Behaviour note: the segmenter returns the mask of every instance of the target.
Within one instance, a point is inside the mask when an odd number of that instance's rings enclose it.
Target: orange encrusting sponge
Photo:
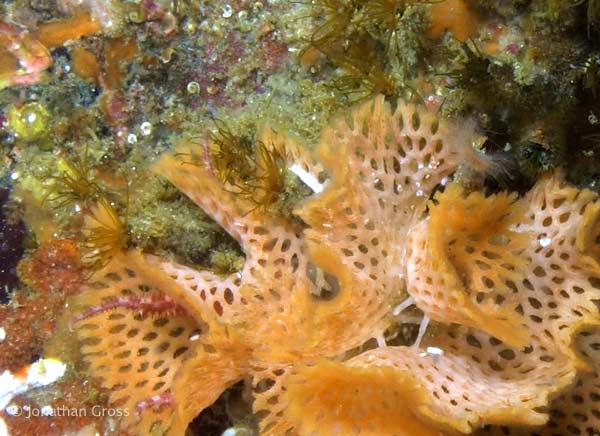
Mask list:
[[[427,36],[433,39],[441,36],[445,31],[449,31],[459,42],[465,42],[477,34],[479,26],[479,19],[464,0],[445,0],[431,5],[430,11],[431,19],[430,25],[427,31]]]
[[[77,75],[88,82],[97,83],[99,78],[100,70],[100,65],[95,55],[89,50],[79,47],[73,47],[71,51],[73,71]]]
[[[100,24],[91,18],[90,13],[81,13],[65,19],[41,24],[38,28],[35,33],[40,42],[48,48],[54,48],[59,47],[67,41],[77,39],[86,36],[90,36],[101,30]]]

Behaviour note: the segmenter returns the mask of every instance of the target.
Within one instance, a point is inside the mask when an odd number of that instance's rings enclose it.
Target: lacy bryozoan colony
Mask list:
[[[559,173],[545,175],[524,198],[507,192],[490,195],[466,191],[459,183],[447,182],[459,165],[481,158],[471,147],[471,134],[423,109],[400,101],[394,111],[380,96],[336,119],[324,130],[314,158],[294,142],[264,128],[261,143],[283,150],[287,160],[316,175],[329,174],[322,193],[313,195],[295,211],[296,222],[252,209],[217,178],[199,148],[183,146],[157,161],[155,171],[179,188],[239,242],[247,257],[242,271],[225,278],[134,251],[124,252],[95,274],[88,287],[74,302],[80,312],[73,322],[91,373],[111,389],[110,400],[134,411],[120,423],[133,434],[183,435],[189,422],[240,379],[250,383],[261,435],[418,436],[447,434],[558,435],[594,435],[600,430],[600,331],[595,300],[600,299],[600,204],[595,193],[566,185]],[[386,345],[390,326],[414,321],[416,310],[403,310],[414,304],[424,313],[418,342],[411,346]],[[422,335],[430,319],[428,334]]]

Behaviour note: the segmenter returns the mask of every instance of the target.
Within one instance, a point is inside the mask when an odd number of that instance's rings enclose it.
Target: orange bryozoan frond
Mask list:
[[[514,312],[515,307],[520,302],[512,297],[511,283],[521,278],[523,266],[528,262],[523,253],[532,236],[526,232],[516,232],[510,227],[523,220],[525,208],[515,195],[501,193],[488,197],[476,191],[467,196],[460,185],[450,184],[443,193],[438,193],[429,205],[429,219],[418,224],[412,230],[408,266],[412,286],[409,291],[419,306],[435,320],[460,323],[479,328],[511,344],[525,344],[527,333]],[[501,310],[510,303],[509,311]]]
[[[506,279],[517,280],[526,261],[521,255],[528,244],[530,235],[525,232],[517,232],[511,227],[522,221],[526,210],[522,202],[518,202],[516,194],[501,193],[487,197],[479,191],[466,195],[460,185],[452,184],[442,193],[438,193],[430,207],[429,240],[441,250],[431,252],[435,256],[447,256],[453,264],[458,274],[472,292],[487,292],[495,287],[506,290]],[[440,243],[436,245],[435,239],[439,239]]]
[[[217,150],[233,138],[207,138],[202,158],[189,165],[189,156],[199,155],[192,145],[183,145],[161,157],[152,168],[190,198],[239,243],[247,257],[242,270],[224,277],[132,250],[126,251],[120,236],[123,226],[111,205],[100,203],[87,228],[99,254],[110,248],[113,259],[96,271],[87,288],[73,302],[70,322],[84,345],[82,351],[91,371],[111,393],[110,399],[136,411],[120,423],[132,434],[182,435],[190,421],[235,383],[244,380],[251,391],[261,436],[367,435],[400,436],[480,433],[525,435],[546,434],[553,428],[574,428],[582,434],[600,426],[593,399],[600,394],[594,344],[600,341],[598,309],[593,301],[600,300],[600,272],[597,242],[599,205],[596,194],[565,185],[559,173],[543,177],[525,197],[504,193],[486,196],[449,181],[465,155],[473,155],[471,132],[455,134],[460,127],[419,107],[399,101],[393,110],[381,95],[332,120],[323,132],[314,156],[291,140],[266,128],[253,148],[251,174],[233,174],[238,161],[216,162]],[[297,165],[303,177],[313,177],[323,190],[297,207],[295,219],[273,212],[285,165]],[[414,320],[395,310],[399,301],[417,306],[435,325],[415,346],[390,346],[388,333]],[[559,397],[572,395],[587,395],[583,401],[565,401],[569,413],[551,413],[561,408]],[[254,191],[252,200],[242,193],[245,187]]]
[[[392,369],[384,367],[350,367],[337,363],[322,361],[313,366],[302,366],[289,376],[287,394],[289,405],[285,413],[293,421],[299,423],[298,428],[300,434],[320,436],[339,435],[376,436],[384,435],[411,436],[436,436],[440,433],[420,421],[410,409],[416,409],[424,400],[421,393],[415,389],[416,383],[409,373],[395,373]]]

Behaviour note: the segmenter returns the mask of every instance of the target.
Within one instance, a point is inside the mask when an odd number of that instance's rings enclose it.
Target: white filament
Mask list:
[[[289,169],[304,183],[316,193],[319,193],[323,191],[323,184],[319,183],[317,178],[312,174],[303,169],[299,164],[293,164]]]

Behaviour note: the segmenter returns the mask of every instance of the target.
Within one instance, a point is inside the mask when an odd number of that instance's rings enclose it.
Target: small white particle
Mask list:
[[[549,246],[551,242],[551,238],[546,237],[544,238],[539,239],[539,242],[540,246],[545,247]]]
[[[190,342],[191,341],[195,341],[199,339],[200,338],[200,334],[195,334],[189,337]]]
[[[312,189],[314,193],[319,193],[323,191],[323,184],[319,183],[316,177],[302,168],[299,164],[294,164],[290,167],[290,171],[291,171],[300,178],[302,182]]]
[[[186,87],[188,93],[192,95],[197,94],[200,92],[200,86],[198,82],[192,81],[188,83]]]
[[[228,428],[223,432],[221,436],[235,436],[237,432],[236,431],[234,428]]]
[[[449,178],[447,177],[443,177],[440,183],[441,183],[442,186],[446,186],[449,182]]]
[[[14,172],[10,174],[10,178],[13,180],[17,180],[19,178],[20,174],[18,172]]]
[[[0,327],[0,342],[4,341],[6,337],[6,332],[4,328]]]
[[[435,347],[427,347],[425,351],[420,353],[419,356],[424,358],[428,357],[432,357],[434,362],[436,362],[440,357],[444,355],[444,351],[442,349]]]
[[[444,352],[442,349],[435,347],[427,347],[426,350],[427,353],[431,355],[440,356],[444,354]]]
[[[232,6],[228,4],[224,6],[222,10],[222,17],[225,18],[230,18],[233,14],[233,8],[231,7]]]
[[[418,197],[423,197],[424,195],[424,191],[420,189],[416,191],[415,195]]]
[[[151,123],[147,121],[144,121],[140,126],[140,130],[142,135],[145,136],[149,136],[151,133],[152,135],[153,128]]]
[[[132,133],[127,136],[127,143],[132,145],[137,143],[138,140],[136,135]]]
[[[42,416],[53,416],[53,410],[52,406],[48,405],[44,406],[43,406],[40,411]]]

